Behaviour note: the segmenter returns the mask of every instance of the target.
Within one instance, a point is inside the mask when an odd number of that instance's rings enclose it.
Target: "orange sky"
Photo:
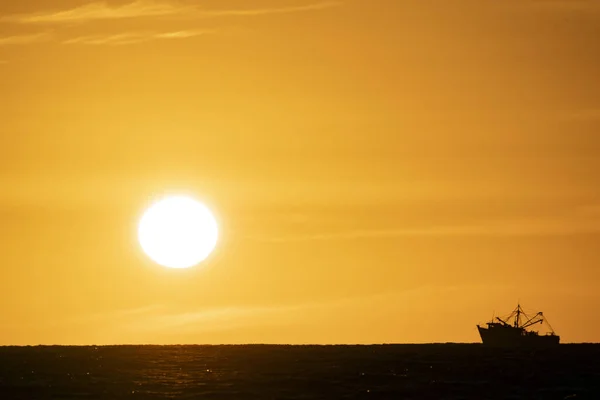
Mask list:
[[[508,313],[520,298],[526,309],[542,309],[564,342],[600,341],[600,244],[600,2],[591,0],[424,1],[420,0],[180,0],[133,1],[31,0],[0,2],[0,255],[0,344],[211,343],[338,343],[479,341],[475,326],[496,312]],[[138,218],[149,203],[164,194],[184,192],[203,200],[217,213],[223,237],[210,261],[189,271],[157,267],[142,254],[135,235]]]

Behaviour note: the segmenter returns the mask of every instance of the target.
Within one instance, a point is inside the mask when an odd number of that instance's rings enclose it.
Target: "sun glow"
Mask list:
[[[205,260],[215,248],[218,238],[218,226],[214,217],[208,208],[202,204],[188,197],[178,196],[164,199],[151,206],[144,214],[138,226],[138,239],[143,250],[152,260],[161,265],[172,268],[189,268]]]

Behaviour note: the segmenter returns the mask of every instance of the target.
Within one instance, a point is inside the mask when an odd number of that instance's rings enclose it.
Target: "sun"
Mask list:
[[[201,203],[189,197],[183,196],[173,196],[161,200],[148,208],[139,222],[138,231],[139,242],[144,252],[155,262],[163,266],[173,268],[188,268],[196,265],[205,260],[215,248],[218,240],[218,227],[216,219],[208,208]]]

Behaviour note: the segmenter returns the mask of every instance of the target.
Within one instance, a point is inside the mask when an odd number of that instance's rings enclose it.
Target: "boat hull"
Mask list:
[[[478,330],[481,338],[484,345],[503,347],[549,347],[558,345],[560,341],[560,337],[556,335],[540,335],[517,328],[506,326],[485,328],[478,325]]]

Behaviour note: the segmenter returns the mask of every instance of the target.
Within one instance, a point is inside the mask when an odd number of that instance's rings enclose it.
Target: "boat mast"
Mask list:
[[[519,322],[521,310],[520,305],[519,303],[516,310],[515,327],[516,328],[520,327],[519,326]]]

